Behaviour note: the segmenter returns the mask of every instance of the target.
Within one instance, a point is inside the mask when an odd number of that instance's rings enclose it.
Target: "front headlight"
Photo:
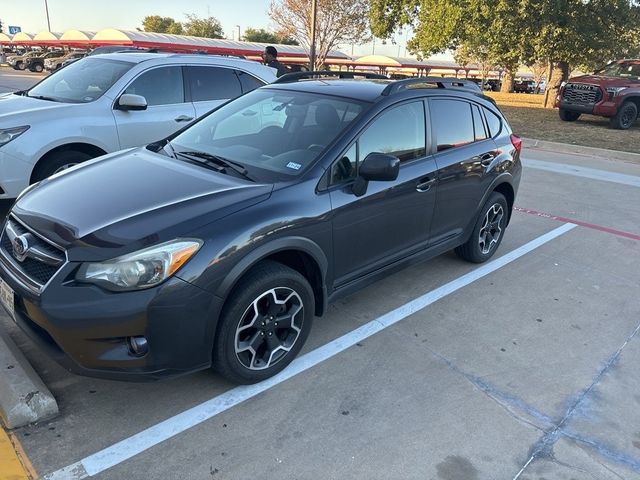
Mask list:
[[[28,125],[24,126],[5,129],[0,129],[0,147],[5,145],[27,131],[31,127]]]
[[[613,99],[616,96],[622,91],[629,87],[607,87],[607,89],[606,90],[609,96],[609,99]]]
[[[127,291],[145,289],[158,285],[170,277],[198,251],[202,244],[202,240],[192,239],[178,239],[148,248],[104,262],[83,264],[76,275],[76,280],[85,283],[93,283],[113,291]]]

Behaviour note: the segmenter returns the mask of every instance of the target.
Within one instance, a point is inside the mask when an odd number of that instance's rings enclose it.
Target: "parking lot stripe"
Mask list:
[[[605,181],[637,187],[640,187],[640,176],[629,175],[611,172],[604,170],[590,168],[573,165],[523,158],[522,162],[525,167],[535,169],[570,175],[597,180]]]
[[[567,223],[494,260],[483,265],[464,275],[421,296],[294,360],[287,368],[277,375],[258,384],[236,387],[222,394],[161,422],[79,461],[45,476],[46,480],[78,480],[93,476],[125,461],[253,397],[315,366],[421,310],[439,300],[484,277],[575,228],[575,224]]]
[[[640,241],[640,234],[636,234],[603,226],[565,217],[550,214],[534,210],[516,206],[514,206],[514,210],[516,211],[533,215],[543,218],[559,221],[565,223],[571,223],[583,227],[631,239]]]

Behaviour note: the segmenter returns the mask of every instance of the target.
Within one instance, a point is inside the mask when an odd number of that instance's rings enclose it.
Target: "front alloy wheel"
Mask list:
[[[295,357],[302,347],[310,331],[315,311],[314,291],[308,281],[301,273],[275,261],[265,260],[256,265],[243,276],[225,302],[213,348],[213,366],[223,376],[236,383],[252,384],[273,376],[285,368]]]
[[[294,290],[286,287],[277,287],[265,292],[256,298],[244,313],[236,330],[235,341],[235,349],[236,355],[241,364],[251,370],[263,370],[275,365],[285,357],[291,350],[300,336],[304,316],[302,299]]]

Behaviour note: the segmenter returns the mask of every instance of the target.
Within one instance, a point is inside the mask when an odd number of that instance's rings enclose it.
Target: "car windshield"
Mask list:
[[[27,96],[62,102],[77,103],[86,103],[91,102],[102,96],[123,74],[133,67],[134,63],[96,58],[87,58],[76,62],[52,74],[27,92]]]
[[[636,79],[640,79],[640,62],[622,62],[620,63],[616,63],[606,66],[599,74],[606,76],[628,78]]]
[[[191,127],[170,142],[175,151],[202,152],[220,157],[242,165],[255,175],[260,169],[288,176],[300,175],[320,154],[364,109],[366,104],[359,101],[331,96],[265,88],[256,90],[225,105]]]

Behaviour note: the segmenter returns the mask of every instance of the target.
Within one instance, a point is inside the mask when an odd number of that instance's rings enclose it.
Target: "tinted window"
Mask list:
[[[190,84],[192,101],[226,100],[238,97],[242,94],[240,83],[234,70],[224,68],[199,66],[197,67],[187,67]]]
[[[437,142],[437,150],[438,152],[465,145],[474,142],[475,138],[474,128],[470,103],[461,101],[449,100],[438,100],[430,101],[430,108],[434,130]]]
[[[425,122],[424,107],[422,102],[414,102],[388,109],[374,121],[361,136],[359,140],[359,158],[361,162],[369,153],[376,152],[394,155],[402,161],[406,161],[426,156],[425,135]]]
[[[184,92],[182,72],[182,67],[161,67],[146,72],[141,75],[128,86],[124,93],[144,96],[148,105],[151,106],[184,103]]]
[[[264,85],[265,83],[249,74],[241,71],[237,71],[238,79],[239,77],[242,87],[243,94],[260,87]]]
[[[482,117],[478,106],[472,105],[473,118],[475,135],[475,140],[477,141],[486,139],[487,137],[486,131]]]
[[[357,167],[357,160],[356,156],[357,154],[356,145],[354,144],[340,159],[333,164],[331,171],[330,183],[333,184],[340,183],[346,180],[352,179],[356,177]]]
[[[484,109],[487,122],[489,130],[491,137],[495,137],[500,132],[501,128],[501,120],[492,112],[487,109]]]

